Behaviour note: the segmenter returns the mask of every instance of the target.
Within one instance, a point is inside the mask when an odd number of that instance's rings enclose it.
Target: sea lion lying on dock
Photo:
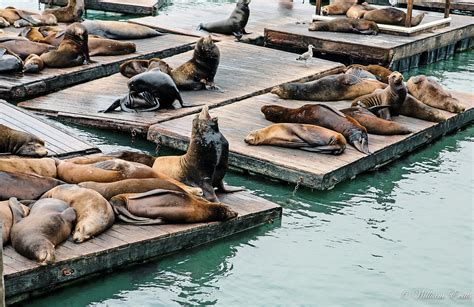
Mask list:
[[[78,22],[82,21],[82,16],[84,12],[85,8],[84,0],[69,0],[67,6],[63,7],[51,9],[45,9],[43,14],[51,14],[55,16],[58,22],[63,22],[67,23]]]
[[[9,201],[7,200],[5,201],[0,201],[0,221],[2,224],[2,240],[3,246],[10,242],[10,232],[11,228],[13,225],[13,218],[12,211],[9,205]],[[21,204],[20,203],[21,210],[18,211],[18,212],[22,218],[28,215],[30,210],[29,208]]]
[[[358,4],[356,4],[350,7],[346,13],[346,15],[348,18],[359,19],[363,17],[364,16],[366,12],[371,11],[376,9],[377,8],[369,5],[370,4],[363,2],[365,3]],[[358,3],[362,2],[360,1],[358,1]]]
[[[23,67],[23,62],[21,58],[19,56],[12,52],[7,48],[3,47],[0,44],[0,73],[8,73],[21,71]]]
[[[72,227],[76,219],[76,215],[74,209],[69,207],[65,202],[55,199],[41,199],[34,203],[28,216],[23,217],[23,211],[21,205],[16,199],[12,198],[10,201],[10,207],[13,213],[13,217],[14,223],[11,229],[11,240],[13,248],[20,254],[25,257],[36,261],[41,265],[51,264],[55,262],[55,246],[66,240],[71,233]]]
[[[344,72],[346,74],[348,74],[356,76],[360,78],[372,79],[376,79],[377,81],[377,77],[368,71],[363,69],[359,67],[353,67],[349,66]]]
[[[46,150],[44,141],[38,137],[32,134],[25,132],[12,129],[4,125],[0,124],[0,153],[9,153],[14,155],[34,157],[43,157],[47,155],[48,151]]]
[[[116,21],[94,20],[86,20],[81,23],[87,28],[89,34],[111,39],[125,40],[140,39],[148,38],[152,37],[161,36],[161,33],[151,28],[144,26],[136,24],[125,22]]]
[[[379,29],[376,23],[371,21],[358,19],[342,18],[338,18],[328,21],[316,21],[311,23],[308,28],[309,31],[324,31],[337,32],[352,33],[370,35],[376,35],[379,33]]]
[[[21,37],[10,37],[0,37],[0,48],[6,48],[11,52],[19,56],[23,60],[27,58],[31,54],[41,55],[49,51],[55,50],[55,47],[47,44],[32,42],[25,38]]]
[[[267,127],[253,131],[243,140],[250,145],[269,145],[292,148],[296,148],[307,151],[322,153],[333,154],[337,155],[342,153],[346,147],[346,141],[343,135],[330,129],[314,125],[304,124],[278,123],[280,124],[273,124]]]
[[[340,111],[346,115],[352,117],[359,123],[366,128],[367,132],[371,134],[382,135],[402,135],[412,133],[410,129],[399,124],[393,121],[386,120],[378,117],[368,110],[364,108],[360,107],[350,107],[352,108],[341,109]]]
[[[77,164],[91,164],[108,160],[119,159],[131,162],[135,162],[143,164],[152,167],[154,162],[156,158],[146,153],[141,152],[122,150],[124,151],[119,151],[105,154],[103,153],[99,153],[91,155],[75,157],[73,158],[67,159],[64,161],[71,162]]]
[[[0,200],[8,200],[11,196],[23,200],[28,200],[37,199],[46,192],[55,187],[64,183],[65,182],[52,178],[44,177],[36,175],[14,172],[10,172],[0,171],[0,181],[1,185],[0,194]]]
[[[434,108],[425,104],[414,97],[412,95],[408,94],[399,112],[401,116],[402,115],[408,116],[432,122],[443,122],[448,118],[443,112],[436,108]]]
[[[389,75],[393,73],[391,70],[379,65],[368,65],[366,66],[358,64],[353,64],[349,66],[348,67],[346,71],[354,68],[358,68],[366,71],[370,73],[376,77],[376,79],[386,84],[388,84],[388,79]]]
[[[153,58],[148,60],[130,60],[126,61],[120,65],[120,72],[124,77],[130,78],[138,74],[154,69],[158,68],[162,72],[166,73],[170,75],[172,70],[168,64],[162,60],[158,58]]]
[[[55,178],[57,177],[56,160],[52,158],[31,158],[9,157],[4,158],[0,158],[0,171],[13,172],[23,173],[27,174],[31,174],[46,177]]]
[[[44,69],[44,63],[40,56],[39,56],[35,54],[30,54],[26,59],[23,68],[23,72],[26,73],[37,73]]]
[[[332,4],[328,5],[322,7],[321,10],[322,15],[345,15],[350,8],[354,5],[358,3],[358,0],[334,0]]]
[[[373,21],[377,23],[393,25],[400,26],[405,26],[406,13],[396,8],[389,7],[387,8],[377,9],[365,12],[363,19]],[[418,15],[413,17],[411,21],[411,26],[413,27],[419,25],[423,19],[427,12],[423,12]]]

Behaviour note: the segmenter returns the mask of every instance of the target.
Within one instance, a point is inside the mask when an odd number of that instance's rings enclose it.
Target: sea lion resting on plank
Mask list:
[[[86,20],[82,23],[87,29],[89,34],[93,35],[97,35],[105,38],[122,40],[141,39],[153,37],[162,35],[163,34],[151,28],[144,26],[136,24],[125,22],[115,21],[93,20]]]
[[[11,196],[23,200],[28,200],[37,199],[46,192],[55,187],[64,183],[64,182],[53,178],[43,177],[36,175],[21,173],[0,171],[0,183],[1,187],[0,192],[0,200],[8,200]]]
[[[2,240],[3,246],[7,244],[10,240],[10,231],[13,224],[13,218],[12,211],[9,205],[9,201],[7,200],[5,201],[0,201],[0,221],[2,224]],[[29,208],[21,204],[20,203],[21,210],[18,211],[18,212],[22,218],[28,215],[30,210]]]
[[[408,94],[405,101],[402,105],[401,110],[400,108],[399,114],[424,120],[434,122],[442,122],[447,120],[447,116],[442,113],[439,109],[431,107],[425,104],[414,97],[412,95]]]
[[[389,7],[390,8],[385,8],[369,11],[365,13],[363,19],[373,21],[377,23],[393,25],[401,26],[405,26],[406,13],[400,10],[395,8]],[[426,14],[425,12],[424,12],[412,18],[411,23],[411,27],[416,26],[420,24]]]
[[[12,129],[4,125],[0,124],[0,153],[9,153],[14,155],[34,157],[42,157],[47,155],[48,151],[46,150],[44,141],[32,134]]]
[[[9,157],[5,158],[0,158],[0,171],[12,172],[30,174],[46,177],[57,178],[56,160],[52,158],[42,158],[38,159],[32,158]]]
[[[408,134],[412,132],[409,128],[403,126],[393,121],[386,120],[378,117],[368,110],[364,108],[360,107],[350,107],[352,108],[341,109],[340,111],[346,115],[352,117],[359,123],[366,128],[367,132],[371,134],[382,135],[399,135]]]
[[[0,18],[0,28],[2,28],[9,27],[10,25],[10,24],[5,18],[1,17]]]
[[[21,204],[13,197],[10,201],[10,206],[13,213],[13,217],[14,223],[11,229],[11,240],[13,248],[20,254],[27,258],[37,261],[41,265],[51,264],[55,262],[55,246],[66,240],[71,233],[72,227],[76,219],[76,215],[74,209],[69,207],[65,202],[55,199],[42,199],[34,203],[28,216],[23,217]]]
[[[324,31],[337,32],[352,33],[370,35],[376,35],[379,33],[379,29],[376,23],[371,21],[358,19],[342,18],[338,18],[328,21],[316,21],[311,23],[308,28],[309,31]]]
[[[377,65],[368,65],[366,66],[358,64],[349,65],[346,71],[351,69],[358,68],[366,71],[370,73],[375,76],[378,80],[384,83],[388,84],[388,79],[389,75],[393,73],[391,70],[381,66]]]
[[[22,70],[23,66],[23,62],[21,58],[19,56],[12,52],[7,48],[5,48],[0,45],[0,73],[4,73],[17,72]]]
[[[78,22],[82,21],[82,16],[85,9],[84,0],[69,0],[67,6],[59,8],[51,9],[45,9],[43,14],[51,14],[56,16],[58,22],[63,22],[67,23]]]
[[[322,15],[345,15],[350,8],[355,4],[359,2],[358,0],[334,0],[332,4],[328,5],[322,7],[321,10]]]
[[[360,78],[372,79],[376,79],[377,81],[377,77],[368,71],[365,70],[359,67],[353,67],[349,66],[344,72],[346,74],[348,74],[356,76]]]
[[[57,25],[57,20],[55,16],[51,14],[40,15],[34,14],[36,15],[29,15],[25,14],[20,10],[18,10],[19,14],[22,18],[16,21],[15,21],[13,25],[17,28],[31,26],[38,26]]]
[[[342,153],[345,149],[346,145],[346,140],[342,134],[326,128],[314,125],[302,124],[281,123],[279,124],[273,124],[267,127],[253,131],[245,138],[245,142],[250,145],[271,145],[292,148],[296,148],[307,151],[322,153],[333,154],[337,155]]]
[[[159,68],[160,71],[166,73],[170,75],[172,70],[170,66],[162,60],[158,58],[153,58],[148,60],[130,60],[126,61],[120,65],[120,72],[124,77],[130,78],[138,74],[154,69]]]
[[[156,158],[146,153],[141,152],[131,151],[123,150],[125,151],[119,151],[105,154],[103,153],[99,153],[91,155],[76,157],[64,160],[70,162],[77,164],[91,164],[108,160],[118,159],[125,160],[131,162],[135,162],[143,164],[152,167],[154,162]]]
[[[359,19],[363,17],[366,12],[371,11],[376,9],[376,8],[364,2],[365,3],[360,4],[356,4],[350,7],[346,13],[346,15],[348,18]],[[357,2],[360,3],[360,1]]]
[[[49,51],[55,50],[55,47],[47,44],[32,42],[25,38],[21,37],[0,37],[0,48],[5,48],[17,55],[22,59],[26,59],[30,54],[40,55]]]
[[[44,67],[44,63],[40,56],[39,56],[35,54],[30,54],[26,59],[23,68],[23,72],[26,73],[37,73],[41,71]]]

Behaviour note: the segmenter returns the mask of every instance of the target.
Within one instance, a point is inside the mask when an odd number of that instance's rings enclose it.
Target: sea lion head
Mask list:
[[[258,144],[260,143],[258,130],[253,130],[255,131],[251,131],[245,138],[244,141],[248,144],[253,145]]]
[[[200,139],[204,138],[207,141],[213,141],[208,138],[215,134],[219,132],[218,121],[217,117],[211,117],[208,106],[204,106],[202,110],[193,120],[193,131],[192,129],[193,139],[195,135]]]
[[[248,7],[251,1],[252,0],[239,0],[237,4],[238,7]]]
[[[232,219],[237,217],[238,213],[234,211],[229,207],[228,206],[221,203],[210,203],[209,206],[210,210],[212,210],[212,220],[219,221],[224,221]]]
[[[75,230],[73,236],[73,241],[76,243],[80,243],[85,241],[89,239],[93,236],[93,234],[97,233],[97,227],[94,225],[90,223],[82,223],[78,222],[75,228]]]
[[[261,107],[261,111],[264,115],[267,120],[274,122],[281,122],[280,119],[281,118],[288,112],[288,109],[280,106],[274,105],[266,105]]]
[[[396,72],[391,73],[388,78],[390,86],[391,85],[398,86],[402,84],[404,80],[404,78],[402,74],[396,71]]]
[[[323,6],[321,9],[321,11],[322,15],[326,16],[329,15],[329,10],[328,6]]]
[[[88,38],[88,32],[85,26],[80,23],[76,22],[67,27],[66,31],[66,35],[70,38],[77,42],[87,42]]]
[[[41,265],[46,265],[51,264],[55,262],[55,251],[54,246],[50,241],[46,240],[39,240],[34,243],[32,243],[31,249],[33,250],[34,254],[34,259]]]
[[[219,50],[217,46],[212,39],[211,35],[207,35],[209,36],[202,37],[199,39],[196,45],[194,52],[194,58],[213,58],[218,60],[220,58],[220,54]]]
[[[22,144],[20,148],[15,151],[15,153],[21,156],[39,157],[43,157],[47,155],[48,153],[47,148],[46,150],[44,141],[33,135],[28,134],[26,142]]]

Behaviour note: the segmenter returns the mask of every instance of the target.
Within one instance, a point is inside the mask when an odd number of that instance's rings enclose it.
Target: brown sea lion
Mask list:
[[[0,200],[7,200],[11,197],[15,197],[22,200],[30,200],[37,199],[47,191],[65,182],[52,178],[45,177],[17,172],[8,172],[0,171],[0,183],[1,187],[0,192]]]
[[[358,67],[353,67],[349,66],[344,72],[346,74],[350,74],[356,76],[360,78],[373,79],[377,79],[377,77],[371,73],[370,72]]]
[[[376,65],[368,65],[366,66],[358,64],[353,64],[349,66],[348,65],[348,69],[355,68],[359,68],[368,72],[369,72],[374,75],[377,79],[378,80],[384,83],[388,84],[388,76],[394,72],[382,66]]]
[[[71,232],[73,224],[77,218],[74,209],[69,207],[65,202],[57,199],[42,199],[34,203],[28,216],[22,218],[22,208],[20,203],[15,198],[11,198],[9,203],[13,214],[14,223],[11,229],[11,240],[13,248],[20,254],[27,258],[37,261],[41,265],[51,264],[55,262],[55,246],[66,240],[69,236]]]
[[[111,39],[125,40],[140,39],[148,38],[162,35],[163,34],[153,29],[145,26],[132,23],[118,21],[100,20],[86,20],[81,23],[87,28],[89,34]]]
[[[23,66],[23,62],[21,58],[19,56],[12,52],[7,48],[3,47],[0,44],[0,73],[4,73],[17,72],[22,70]]]
[[[371,11],[376,9],[376,8],[366,3],[361,3],[363,4],[356,4],[350,7],[346,13],[346,15],[348,18],[359,19],[363,17],[366,12]]]
[[[389,108],[386,108],[379,111],[378,114],[381,118],[389,120],[391,119],[391,114],[396,115],[400,114],[400,109],[406,98],[407,94],[407,89],[405,84],[403,81],[404,79],[402,74],[398,72],[393,72],[389,77],[389,86],[382,90],[382,89],[377,90],[370,94],[364,95],[355,99],[352,103],[352,106],[357,106],[364,107],[369,109],[373,107],[382,106],[389,106]]]
[[[454,113],[459,113],[465,111],[465,107],[460,103],[458,99],[454,98],[451,94],[444,90],[441,85],[434,80],[423,75],[412,77],[407,81],[407,86],[409,93],[422,102],[432,107],[448,111]]]
[[[38,175],[39,176],[55,178],[57,177],[56,163],[55,159],[49,158],[30,158],[10,157],[5,158],[0,158],[0,171],[13,172]]]
[[[25,38],[21,37],[11,37],[5,36],[7,37],[0,37],[0,48],[5,48],[18,55],[21,59],[25,59],[31,54],[41,55],[42,54],[55,49],[53,46],[47,44],[32,42]]]
[[[231,35],[234,35],[237,39],[241,38],[243,34],[248,34],[245,30],[250,14],[249,5],[251,0],[239,0],[236,5],[236,7],[231,14],[227,19],[215,22],[207,23],[202,23],[198,25],[198,30],[205,30],[209,32],[216,33]]]
[[[56,17],[58,22],[63,22],[67,23],[78,22],[82,21],[82,17],[85,8],[84,4],[84,0],[69,0],[67,6],[58,8],[50,9],[45,9],[42,14],[51,14]]]
[[[401,26],[405,26],[406,13],[396,8],[389,7],[387,8],[378,9],[367,11],[364,15],[363,19],[373,21],[377,23],[393,25]],[[418,15],[412,18],[411,22],[411,26],[416,26],[420,24],[427,12],[423,12]]]
[[[19,35],[20,36],[24,37],[31,41],[36,42],[43,42],[44,38],[43,34],[39,31],[39,27],[27,27],[21,31]]]
[[[402,115],[408,116],[432,122],[443,122],[448,118],[443,112],[436,108],[434,108],[425,104],[414,97],[412,95],[408,94],[399,112]]]
[[[26,59],[24,63],[23,70],[24,73],[37,73],[44,69],[44,63],[40,56],[39,56],[35,54],[30,54]]]
[[[17,28],[31,26],[55,25],[56,25],[58,21],[57,20],[55,16],[51,14],[40,15],[36,14],[31,15],[23,13],[21,10],[18,10],[19,14],[22,18],[16,21],[15,21],[13,25]]]
[[[48,151],[46,150],[44,141],[32,134],[25,132],[12,129],[4,125],[0,124],[0,153],[8,153],[21,156],[38,157],[42,157],[47,155]]]
[[[358,3],[358,0],[334,0],[332,4],[328,5],[322,7],[321,10],[322,15],[345,15],[350,8],[355,4]]]
[[[121,194],[113,197],[110,202],[118,218],[123,221],[128,223],[141,225],[152,224],[199,223],[217,221],[225,221],[237,217],[238,214],[227,206],[216,202],[210,202],[204,199],[193,197],[190,194],[177,191],[158,189],[144,193],[138,194]]]
[[[121,42],[121,41],[104,38],[94,35],[89,35],[88,45],[89,51],[90,56],[104,56],[123,55],[132,53],[136,52],[136,45],[131,42]]]
[[[161,71],[170,75],[172,70],[168,64],[162,60],[158,58],[154,58],[147,60],[130,60],[126,61],[120,65],[120,73],[124,76],[130,78],[136,75],[151,69],[159,68]]]
[[[325,31],[336,32],[353,33],[369,35],[376,35],[380,32],[377,24],[371,21],[355,19],[345,18],[338,18],[328,21],[319,21],[313,22],[309,25],[308,30],[311,31]]]
[[[354,99],[363,95],[369,94],[378,89],[382,89],[386,87],[386,85],[376,80],[359,78],[353,75],[345,74],[338,74],[324,77],[314,81],[303,83],[296,82],[283,84],[272,89],[271,93],[278,95],[282,99],[308,100],[317,101],[333,101]]]
[[[73,23],[67,27],[65,35],[58,48],[58,50],[54,50],[41,55],[41,58],[44,62],[45,66],[55,68],[60,68],[77,66],[91,63],[88,46],[88,35],[87,30],[81,23]]]
[[[261,108],[262,113],[264,114],[266,119],[275,123],[295,123],[317,125],[333,130],[342,134],[351,145],[361,152],[369,154],[368,141],[368,137],[366,129],[355,120],[349,116],[344,115],[343,113],[331,107],[321,104],[308,104],[298,108],[292,109],[274,105],[266,105]]]
[[[340,111],[346,115],[353,118],[363,126],[366,128],[367,132],[371,134],[382,135],[400,135],[412,133],[410,129],[393,121],[386,120],[378,117],[368,110],[364,108],[358,107],[350,107],[352,108],[341,109]]]
[[[70,184],[66,184],[54,188],[43,195],[42,198],[50,198],[59,199],[67,203],[70,207],[74,208],[77,215],[77,220],[73,235],[73,241],[77,243],[83,242],[103,232],[114,224],[115,217],[112,208],[107,200],[100,194],[94,190]]]
[[[307,151],[322,153],[333,154],[337,155],[342,153],[346,147],[346,141],[343,135],[332,130],[315,125],[303,124],[280,123],[278,124],[273,124],[264,128],[250,132],[244,140],[248,145],[271,145],[292,148],[296,148]]]
[[[201,188],[205,198],[211,201],[218,201],[214,188],[222,192],[233,192],[241,190],[232,188],[225,186],[223,180],[228,168],[229,143],[219,130],[217,118],[212,118],[209,113],[208,107],[204,106],[200,114],[194,116],[190,143],[186,154],[179,156],[169,156],[157,157],[153,166],[154,170],[190,186]]]
[[[101,153],[85,156],[76,157],[64,160],[70,162],[77,164],[91,164],[108,160],[119,159],[125,160],[127,161],[140,163],[148,166],[152,167],[154,162],[156,158],[146,153],[142,152],[131,151],[123,150],[124,151],[119,151],[105,154]]]
[[[2,223],[2,241],[3,245],[6,245],[10,240],[10,231],[13,224],[13,218],[11,209],[9,205],[9,201],[0,201],[0,223]],[[22,210],[18,212],[21,216],[22,217],[24,217],[28,215],[30,210],[29,208],[21,204],[20,206]]]
[[[7,21],[9,25],[9,26],[15,24],[13,23],[21,18],[15,8],[3,8],[5,9],[0,9],[0,17]]]
[[[0,28],[2,28],[9,27],[10,25],[10,24],[5,18],[1,17],[0,18]]]

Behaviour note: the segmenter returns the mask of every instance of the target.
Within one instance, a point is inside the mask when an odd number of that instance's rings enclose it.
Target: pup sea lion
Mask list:
[[[388,84],[388,76],[394,72],[382,66],[376,65],[368,65],[366,66],[358,64],[354,64],[349,66],[348,65],[348,70],[352,68],[359,68],[368,72],[375,76],[378,80],[384,83]]]
[[[25,38],[21,37],[0,37],[0,48],[5,48],[19,56],[21,59],[25,59],[31,54],[41,55],[42,54],[55,49],[53,46],[47,44],[32,42]]]
[[[355,4],[358,3],[358,0],[334,0],[332,4],[324,6],[321,9],[321,13],[324,15],[345,15],[350,8]]]
[[[216,187],[218,191],[227,192],[233,192],[241,190],[228,187],[224,185],[223,180],[228,168],[228,159],[229,145],[226,139],[219,130],[217,118],[212,118],[209,113],[208,107],[204,106],[201,112],[194,117],[190,143],[186,154],[179,156],[169,156],[157,157],[152,169],[190,186],[199,187],[203,190],[204,197],[208,200],[213,201],[218,200],[213,187]]]
[[[386,87],[386,85],[376,80],[364,79],[348,74],[338,74],[324,77],[314,81],[303,83],[296,82],[283,84],[272,89],[271,93],[278,95],[281,99],[309,100],[316,101],[333,101],[354,99],[363,95],[369,94],[378,89],[382,89]]]
[[[364,15],[363,19],[373,21],[377,23],[393,25],[401,26],[405,26],[406,13],[396,8],[389,7],[387,8],[378,9],[367,11]],[[426,14],[425,12],[424,12],[412,18],[411,22],[411,26],[416,26],[420,24]]]
[[[43,14],[51,14],[55,16],[58,22],[63,22],[67,23],[78,22],[82,21],[82,17],[85,8],[84,4],[84,0],[69,0],[67,6],[58,8],[50,9],[45,9]]]
[[[344,72],[346,74],[350,74],[356,76],[360,78],[375,79],[377,79],[377,77],[371,73],[370,72],[358,67],[353,67],[349,66]]]
[[[442,113],[439,109],[431,107],[425,104],[414,97],[412,95],[408,94],[406,98],[404,103],[403,103],[399,112],[402,116],[403,115],[420,119],[433,122],[442,122],[447,120],[447,116]]]
[[[363,4],[356,4],[350,7],[346,13],[346,15],[348,18],[359,19],[363,17],[366,12],[373,10],[377,9],[376,8],[366,3],[361,3]]]
[[[250,14],[249,5],[251,0],[239,0],[236,5],[236,7],[230,16],[225,20],[202,24],[204,23],[199,24],[198,29],[199,30],[203,29],[209,32],[232,35],[239,39],[241,38],[243,34],[248,34],[245,30]]]
[[[121,42],[121,41],[104,38],[94,35],[89,35],[88,45],[89,51],[90,56],[101,56],[99,55],[106,56],[121,55],[130,54],[136,52],[136,45],[131,42]]]
[[[448,111],[454,113],[459,113],[464,111],[465,107],[460,103],[458,99],[454,98],[451,94],[444,90],[441,85],[434,80],[423,75],[412,77],[407,81],[407,86],[409,93],[422,102],[432,107]]]
[[[52,198],[61,200],[67,203],[70,207],[74,208],[77,216],[77,220],[73,235],[74,242],[79,243],[89,239],[103,232],[107,229],[112,226],[115,219],[114,213],[108,201],[96,191],[70,184],[65,184],[52,189],[44,194],[41,198]]]
[[[4,125],[0,124],[0,153],[8,153],[21,156],[38,157],[42,157],[47,155],[48,151],[46,150],[44,141],[32,134],[12,129]]]
[[[309,26],[308,31],[325,31],[338,32],[353,33],[369,35],[376,35],[379,33],[379,29],[376,23],[371,21],[365,20],[345,18],[338,18],[328,21],[320,21],[312,22]]]
[[[110,202],[118,218],[123,221],[128,223],[142,225],[153,224],[186,223],[196,223],[216,221],[225,221],[237,217],[238,214],[228,207],[220,203],[210,202],[200,198],[193,197],[186,193],[169,190],[157,189],[145,193],[137,194],[121,194],[113,197]]]
[[[19,56],[5,48],[0,46],[0,73],[4,73],[15,72],[21,71],[23,67],[23,62],[22,60]]]
[[[389,120],[391,119],[391,112],[395,115],[400,114],[400,109],[406,98],[407,94],[407,89],[403,81],[404,80],[403,75],[398,72],[393,72],[389,77],[389,86],[382,90],[382,89],[377,90],[370,94],[364,95],[355,99],[352,103],[352,106],[359,106],[363,107],[368,108],[379,106],[389,106],[389,108],[382,109],[378,113],[381,118]]]
[[[171,75],[172,68],[166,63],[162,60],[158,58],[153,58],[148,60],[129,60],[125,62],[120,65],[120,73],[124,76],[130,78],[138,74],[154,69],[159,68],[159,70],[167,74]]]
[[[302,150],[323,153],[333,154],[337,155],[342,153],[345,149],[346,145],[346,141],[343,135],[329,129],[314,125],[302,124],[281,123],[279,124],[273,124],[267,127],[253,131],[245,138],[245,142],[250,145],[269,145],[293,148],[297,148]]]
[[[13,219],[12,212],[9,205],[9,201],[0,201],[0,221],[2,224],[2,241],[3,245],[6,245],[10,240],[10,231],[13,224]],[[30,210],[29,208],[21,204],[20,206],[22,210],[18,212],[20,213],[21,217],[24,217],[28,215]]]
[[[39,56],[35,54],[30,54],[26,59],[23,68],[23,72],[28,73],[37,73],[43,69],[44,67],[44,63],[40,56]]]
[[[358,107],[350,107],[352,108],[341,109],[340,111],[346,115],[352,117],[359,123],[366,128],[367,132],[372,134],[381,135],[399,135],[408,134],[412,132],[409,128],[403,126],[393,121],[386,120],[378,117],[368,110],[364,108]]]
[[[262,113],[264,114],[266,119],[275,123],[295,123],[317,125],[333,130],[342,134],[351,145],[361,152],[368,154],[369,153],[368,142],[368,137],[366,129],[355,120],[349,116],[344,115],[343,113],[331,107],[320,104],[308,104],[298,108],[292,109],[274,105],[266,105],[261,108]]]
[[[55,262],[55,246],[66,240],[71,232],[73,224],[76,219],[76,215],[74,209],[69,207],[65,202],[55,199],[43,199],[34,203],[28,216],[22,218],[22,213],[21,204],[13,197],[10,201],[10,207],[13,213],[14,224],[11,229],[11,240],[13,248],[20,254],[27,258],[37,261],[41,265],[51,264]]]
[[[57,176],[56,161],[51,158],[29,158],[9,157],[7,158],[0,158],[0,171],[13,172],[38,175],[45,177],[56,178]]]
[[[1,187],[0,192],[0,200],[8,200],[11,196],[23,200],[28,200],[37,199],[46,192],[59,185],[63,184],[63,182],[53,178],[43,177],[41,176],[16,172],[8,172],[0,171],[0,183]]]
[[[154,162],[156,158],[148,154],[141,152],[129,151],[123,150],[125,151],[119,151],[106,154],[100,153],[86,156],[82,156],[71,158],[64,161],[71,162],[77,164],[91,164],[108,160],[119,159],[125,160],[127,161],[140,163],[148,166],[152,167]]]
[[[89,34],[96,35],[107,38],[112,39],[124,40],[141,39],[153,37],[162,35],[163,34],[151,28],[144,26],[136,24],[125,22],[115,21],[93,20],[86,20],[81,23],[87,28]]]

